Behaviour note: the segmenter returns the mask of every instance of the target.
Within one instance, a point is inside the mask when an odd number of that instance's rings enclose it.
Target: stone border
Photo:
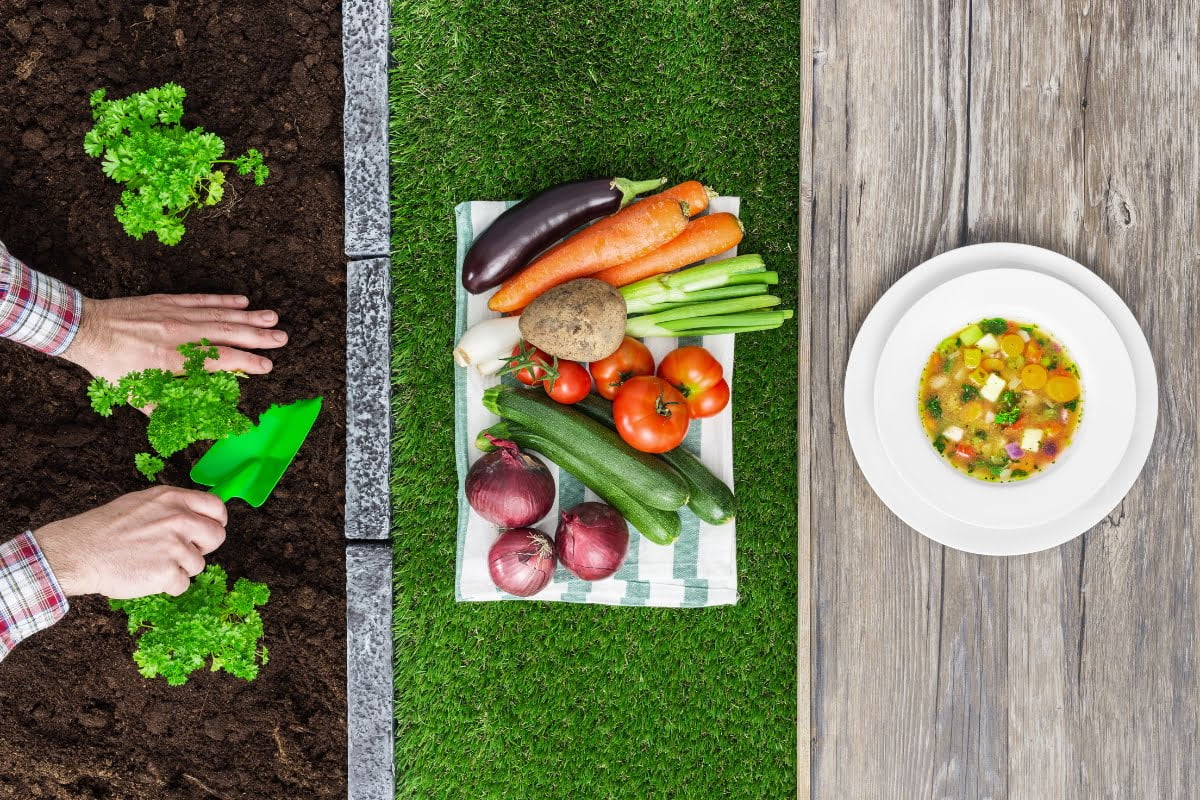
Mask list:
[[[346,595],[348,800],[393,800],[395,787],[392,610],[392,553],[390,545],[390,332],[391,328],[389,162],[388,155],[388,56],[390,3],[386,0],[347,0],[342,7],[343,30],[345,203],[345,252],[347,257],[346,506]]]
[[[347,0],[343,5],[343,67],[345,94],[344,121],[345,251],[350,258],[387,256],[390,249],[389,163],[388,154],[388,61],[389,3],[385,0]]]
[[[394,719],[392,613],[392,554],[389,542],[349,543],[346,554],[347,594],[347,695],[348,799],[353,800],[394,800]]]
[[[345,533],[347,539],[385,541],[390,540],[390,451],[391,429],[390,389],[390,260],[385,258],[351,262],[347,264],[346,391],[346,446]]]

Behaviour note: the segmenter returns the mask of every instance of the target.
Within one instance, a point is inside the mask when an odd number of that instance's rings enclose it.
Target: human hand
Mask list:
[[[204,294],[155,295],[105,300],[84,299],[80,328],[63,357],[87,369],[93,377],[102,377],[114,382],[128,372],[153,368],[181,372],[184,361],[177,348],[182,344],[206,339],[218,348],[219,360],[207,362],[208,368],[257,374],[270,373],[273,364],[269,359],[237,349],[270,349],[282,347],[287,341],[287,334],[272,327],[278,322],[278,314],[268,310],[245,311],[249,301],[243,296]]]
[[[37,528],[33,534],[66,596],[96,593],[115,599],[135,598],[164,592],[178,597],[189,587],[190,578],[205,569],[204,555],[214,550],[224,542],[227,511],[220,499],[207,492],[160,486],[125,495],[96,509]]]

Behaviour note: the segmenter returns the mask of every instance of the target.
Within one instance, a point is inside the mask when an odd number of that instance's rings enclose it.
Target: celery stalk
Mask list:
[[[643,326],[642,338],[648,338],[674,336],[719,336],[723,333],[748,333],[773,330],[792,318],[792,312],[789,308],[782,311],[774,311],[745,314],[727,314],[716,317],[703,317],[686,320],[675,320],[660,324]],[[704,325],[681,330],[675,330],[680,321]]]
[[[754,284],[773,285],[778,284],[779,280],[778,273],[774,271],[765,271],[763,272],[754,272],[737,274],[730,277],[726,282],[726,286],[749,284]]]
[[[692,303],[734,298],[768,293],[768,286],[764,284],[753,284],[729,285],[690,293],[682,296],[687,299],[677,302],[666,302],[654,304],[650,304],[640,301],[629,301],[626,306],[629,314],[651,314],[683,306]]]
[[[658,322],[659,327],[670,330],[689,333],[694,330],[717,326],[726,327],[752,327],[777,321],[781,323],[791,315],[790,311],[771,311],[696,317]]]
[[[717,301],[682,305],[678,307],[648,315],[637,317],[632,317],[627,320],[626,331],[629,336],[640,337],[647,335],[642,332],[653,329],[672,329],[672,322],[697,318],[712,319],[771,307],[779,304],[780,298],[770,295],[757,295]]]
[[[641,301],[649,305],[684,301],[688,292],[700,291],[725,285],[735,276],[747,273],[766,272],[762,256],[751,254],[699,265],[673,273],[652,276],[619,289],[627,301]]]

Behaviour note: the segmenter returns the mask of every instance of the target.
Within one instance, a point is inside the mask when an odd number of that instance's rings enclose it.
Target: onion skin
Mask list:
[[[569,571],[583,580],[599,580],[610,577],[618,570],[624,561],[628,550],[629,534],[626,520],[612,507],[604,503],[584,502],[562,513],[556,534],[556,545],[560,562]]]
[[[541,591],[553,578],[556,566],[555,543],[548,535],[531,528],[521,527],[503,531],[489,550],[488,559],[489,573],[496,586],[507,593],[521,597],[528,597]]]
[[[485,519],[502,528],[520,528],[536,523],[548,513],[554,504],[556,493],[553,477],[544,463],[536,457],[523,452],[511,441],[488,437],[498,449],[479,458],[471,468],[464,482],[465,495],[471,507]]]

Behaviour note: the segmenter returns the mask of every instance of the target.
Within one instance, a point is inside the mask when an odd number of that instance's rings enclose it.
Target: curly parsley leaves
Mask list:
[[[186,343],[178,347],[185,359],[183,375],[176,375],[167,370],[152,369],[126,374],[115,384],[101,377],[94,378],[87,390],[93,409],[103,417],[111,416],[114,408],[126,404],[138,408],[154,405],[146,431],[149,442],[157,455],[165,458],[198,441],[216,440],[243,433],[252,427],[251,421],[236,408],[240,398],[239,373],[224,371],[208,372],[204,366],[205,361],[218,359],[218,348],[210,346],[207,339],[196,343]],[[135,466],[150,481],[164,468],[163,459],[149,453],[140,453],[135,456]]]
[[[213,165],[232,164],[239,175],[251,175],[255,184],[261,186],[270,174],[259,151],[251,149],[235,159],[221,159],[225,148],[222,138],[199,127],[190,129],[180,125],[186,91],[177,84],[169,83],[117,100],[107,100],[105,88],[95,90],[90,97],[94,127],[84,136],[84,150],[90,157],[101,158],[103,172],[126,187],[114,212],[127,233],[140,240],[147,233],[154,233],[165,246],[179,243],[185,231],[183,220],[192,208],[218,204],[224,197],[226,174]]]
[[[129,633],[138,637],[133,659],[145,678],[163,677],[172,686],[183,685],[192,673],[208,665],[211,671],[221,670],[248,681],[257,677],[260,666],[268,662],[268,649],[258,643],[263,635],[263,622],[256,608],[267,603],[270,593],[267,585],[239,578],[231,590],[227,590],[227,574],[220,566],[210,565],[194,578],[188,590],[178,597],[162,594],[130,600],[109,600],[111,609],[127,612]]]

